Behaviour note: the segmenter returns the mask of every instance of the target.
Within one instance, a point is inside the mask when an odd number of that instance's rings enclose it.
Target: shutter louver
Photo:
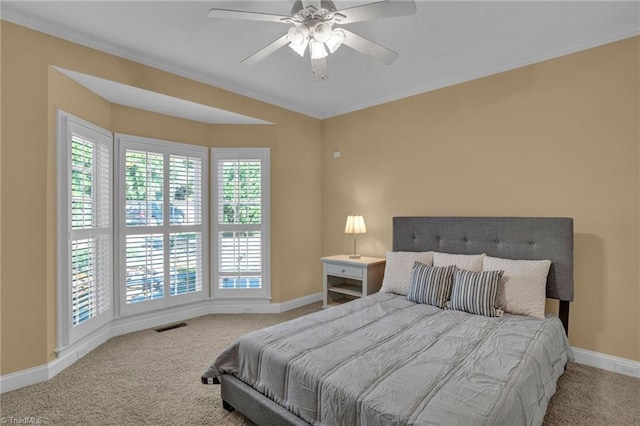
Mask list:
[[[73,240],[71,244],[71,282],[72,314],[72,325],[75,326],[91,318],[96,315],[95,303],[93,295],[96,294],[95,269],[95,253],[94,240],[90,239],[85,239],[81,240]]]
[[[125,155],[125,200],[126,226],[154,226],[162,225],[163,216],[164,174],[164,159],[162,154],[128,149]]]
[[[202,233],[177,233],[171,235],[170,263],[171,273],[171,295],[177,295],[197,292],[202,290]]]
[[[72,208],[71,212],[72,224],[72,229],[83,229],[92,228],[94,224],[93,216],[94,200],[94,190],[93,186],[94,176],[94,157],[95,147],[93,142],[74,136],[72,140],[71,154],[71,200]]]
[[[143,234],[141,235],[127,235],[125,245],[126,269],[126,303],[134,303],[161,298],[164,296],[164,269],[163,234]]]
[[[261,160],[219,160],[218,165],[218,219],[220,224],[252,224],[261,225]]]
[[[202,184],[201,158],[172,155],[170,157],[170,186],[171,202],[169,215],[171,224],[179,224],[198,225],[202,223]]]

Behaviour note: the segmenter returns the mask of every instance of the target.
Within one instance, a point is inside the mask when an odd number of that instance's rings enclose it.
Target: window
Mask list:
[[[58,269],[59,343],[61,347],[77,340],[106,323],[113,317],[112,300],[112,263],[113,255],[112,196],[112,162],[113,150],[111,133],[63,112],[58,111],[58,244],[59,265]]]
[[[208,169],[207,149],[193,146],[124,135],[118,135],[119,159],[118,172],[119,180],[118,191],[120,283],[120,309],[123,314],[138,312],[200,299],[208,296],[206,285],[207,245],[203,243],[208,239],[206,218],[208,210],[206,173]]]
[[[212,182],[214,202],[212,243],[214,276],[213,281],[213,298],[249,298],[270,299],[269,252],[269,150],[265,148],[242,149],[230,148],[213,148],[212,152],[213,164]]]
[[[213,214],[209,214],[208,183],[209,161],[208,148],[125,135],[113,135],[109,132],[61,111],[57,111],[57,128],[58,294],[58,351],[83,344],[83,339],[115,318],[206,299],[210,296],[217,299],[246,298],[268,302],[270,298],[269,216],[269,149],[212,149]],[[209,222],[214,228],[209,235]]]

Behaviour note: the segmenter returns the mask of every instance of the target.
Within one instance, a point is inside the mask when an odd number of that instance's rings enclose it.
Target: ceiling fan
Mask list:
[[[337,10],[332,0],[296,0],[292,7],[291,16],[286,16],[263,13],[212,8],[208,13],[209,17],[273,22],[291,25],[287,33],[245,59],[240,63],[249,64],[257,63],[282,47],[287,45],[303,57],[308,47],[311,60],[311,66],[314,79],[323,80],[328,78],[327,67],[327,57],[329,53],[334,53],[341,45],[345,45],[380,62],[388,65],[395,61],[398,56],[396,52],[371,41],[341,27],[335,29],[334,25],[341,25],[370,20],[412,15],[417,11],[414,0],[394,1],[383,1],[361,5],[341,10]]]

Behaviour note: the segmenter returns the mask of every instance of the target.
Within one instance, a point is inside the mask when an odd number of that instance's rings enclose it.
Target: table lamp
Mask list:
[[[354,245],[353,254],[348,256],[351,259],[359,259],[361,256],[357,254],[356,247],[356,238],[357,234],[367,233],[366,226],[362,215],[349,215],[346,222],[345,229],[345,233],[349,234],[353,234],[354,241]]]

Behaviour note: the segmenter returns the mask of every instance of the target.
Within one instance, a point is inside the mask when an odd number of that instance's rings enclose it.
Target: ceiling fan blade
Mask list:
[[[212,9],[208,12],[208,16],[212,18],[235,19],[244,20],[263,21],[272,22],[287,23],[291,20],[289,16],[276,15],[263,13],[221,9]]]
[[[375,3],[371,3],[341,10],[337,13],[345,16],[345,18],[335,21],[340,24],[348,24],[362,21],[379,19],[395,17],[412,15],[416,13],[416,6],[414,0],[392,1],[387,0]]]
[[[320,10],[321,6],[321,0],[302,0],[302,5],[303,9],[305,9],[310,6],[313,6],[316,10]]]
[[[254,64],[262,60],[282,47],[290,43],[288,39],[288,34],[285,35],[274,41],[245,59],[239,63],[250,65]]]
[[[359,52],[369,56],[384,64],[388,65],[394,62],[398,58],[398,53],[371,41],[343,28],[339,28],[345,33],[345,37],[343,44]]]
[[[321,59],[311,59],[312,75],[313,73],[314,80],[326,80],[328,77],[327,66],[327,62],[326,57]]]

